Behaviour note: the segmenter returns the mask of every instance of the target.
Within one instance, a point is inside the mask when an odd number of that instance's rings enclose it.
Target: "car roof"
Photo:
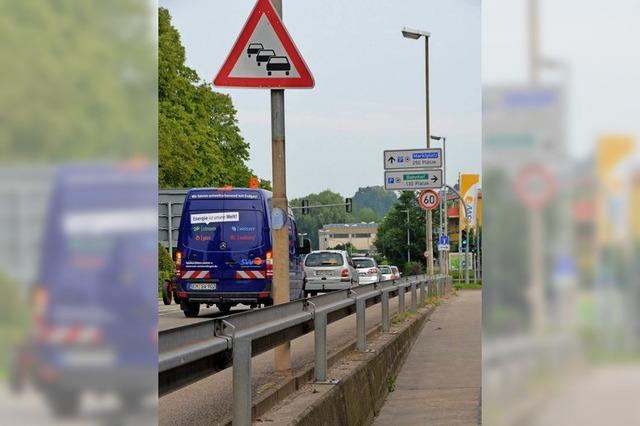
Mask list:
[[[331,253],[338,253],[342,254],[346,252],[343,250],[332,250],[328,249],[330,250],[314,250],[308,254],[318,253],[322,253],[326,252]]]
[[[371,257],[365,257],[361,256],[359,257],[353,257],[354,260],[359,259],[375,260]]]

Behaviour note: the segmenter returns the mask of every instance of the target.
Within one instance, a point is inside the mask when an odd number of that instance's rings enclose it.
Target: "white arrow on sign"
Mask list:
[[[409,169],[422,168],[438,168],[442,167],[442,151],[439,147],[432,149],[393,150],[384,150],[384,166],[385,170]]]
[[[432,189],[438,189],[442,187],[442,170],[438,169],[425,169],[423,170],[389,171],[385,171],[384,177],[385,179],[385,189],[390,190],[409,190]]]

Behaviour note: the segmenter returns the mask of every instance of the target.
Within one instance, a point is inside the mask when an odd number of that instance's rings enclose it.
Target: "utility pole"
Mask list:
[[[426,103],[425,107],[426,133],[426,144],[427,148],[430,148],[430,141],[431,137],[430,126],[430,114],[429,77],[429,41],[430,35],[424,35],[425,43],[425,91]],[[428,257],[427,260],[427,271],[430,276],[434,275],[433,243],[432,236],[433,238],[432,225],[432,214],[430,210],[426,212],[426,230],[427,252]]]
[[[285,132],[284,89],[271,89],[272,153],[273,209],[278,208],[283,211],[286,219],[284,225],[279,229],[272,229],[273,243],[273,271],[272,292],[275,305],[289,302],[289,258],[288,235],[288,202],[286,194],[286,163]],[[275,348],[275,370],[281,372],[290,372],[291,368],[290,357],[290,341]],[[281,19],[282,17],[282,0],[270,0]]]
[[[540,78],[540,62],[539,35],[539,7],[538,0],[529,0],[528,4],[529,24],[529,55],[530,79],[533,86],[538,85]]]

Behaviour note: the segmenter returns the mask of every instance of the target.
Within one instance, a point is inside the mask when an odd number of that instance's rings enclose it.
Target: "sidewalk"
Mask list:
[[[474,425],[480,423],[481,371],[481,291],[477,290],[458,291],[458,296],[452,296],[436,310],[419,335],[395,382],[395,391],[389,394],[381,411],[375,420],[373,425]]]

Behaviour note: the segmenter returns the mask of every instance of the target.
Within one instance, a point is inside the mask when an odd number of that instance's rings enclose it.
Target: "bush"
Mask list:
[[[423,274],[424,272],[424,267],[422,263],[420,262],[409,262],[404,265],[403,271],[405,276],[412,275],[416,275]]]
[[[163,283],[167,280],[170,280],[174,272],[175,266],[173,261],[167,249],[166,249],[160,244],[158,244],[158,294],[161,295]]]

